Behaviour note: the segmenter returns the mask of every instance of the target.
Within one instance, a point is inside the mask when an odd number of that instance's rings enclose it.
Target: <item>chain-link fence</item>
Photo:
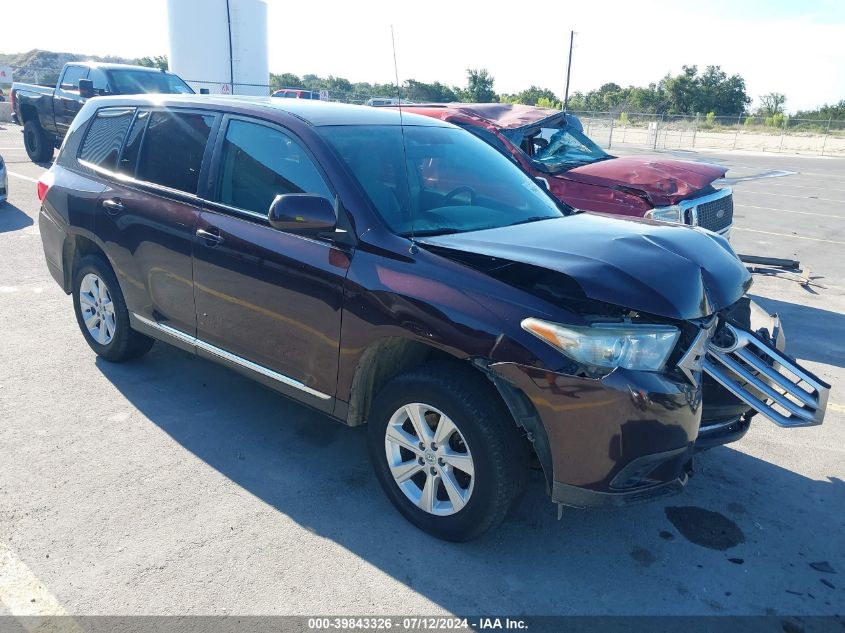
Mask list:
[[[801,119],[778,115],[771,117],[761,117],[746,115],[728,117],[672,115],[573,111],[581,119],[586,134],[600,145],[608,148],[625,145],[654,149],[703,149],[736,150],[839,156],[845,156],[845,121],[829,119]]]

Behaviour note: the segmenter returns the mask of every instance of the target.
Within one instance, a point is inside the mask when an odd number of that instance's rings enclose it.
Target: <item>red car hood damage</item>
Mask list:
[[[720,166],[654,157],[626,157],[606,160],[575,168],[554,176],[557,178],[610,188],[629,187],[642,191],[654,206],[662,206],[676,204],[712,184],[716,179],[724,177],[727,169]]]

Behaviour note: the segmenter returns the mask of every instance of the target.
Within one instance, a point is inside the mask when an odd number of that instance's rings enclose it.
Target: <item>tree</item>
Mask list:
[[[836,104],[830,105],[826,104],[818,108],[811,110],[800,110],[795,114],[795,118],[806,119],[813,119],[821,121],[827,121],[832,120],[836,121],[845,120],[845,98]]]
[[[529,105],[538,105],[541,98],[547,103],[553,103],[561,101],[551,90],[537,87],[532,85],[532,86],[514,95],[502,95],[501,100],[513,103],[517,103]]]
[[[785,95],[781,93],[772,92],[760,96],[760,105],[757,112],[758,116],[769,117],[773,117],[778,114],[782,114],[783,112],[786,99]]]
[[[751,100],[747,95],[744,79],[739,75],[728,76],[719,66],[707,66],[702,74],[698,74],[698,66],[683,66],[681,73],[673,77],[667,74],[656,87],[657,92],[665,92],[665,108],[660,110],[670,114],[689,114],[714,112],[714,116],[739,116],[744,113]]]
[[[498,98],[493,88],[494,84],[494,79],[486,69],[467,69],[467,88],[460,91],[460,100],[466,102],[485,103],[496,102]]]
[[[429,83],[420,82],[413,79],[408,79],[405,83],[404,93],[403,97],[410,100],[418,102],[439,103],[458,101],[458,98],[454,90],[439,82]]]
[[[165,71],[169,70],[169,63],[167,55],[160,55],[151,57],[147,56],[136,59],[136,64],[143,66],[153,68],[157,68]]]
[[[270,72],[270,87],[273,91],[278,89],[291,87],[293,88],[301,86],[302,80],[297,75],[289,73],[275,74]]]

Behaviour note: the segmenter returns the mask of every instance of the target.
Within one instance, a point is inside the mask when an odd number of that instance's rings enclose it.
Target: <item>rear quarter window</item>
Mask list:
[[[115,170],[119,153],[135,112],[134,108],[120,107],[122,108],[104,108],[99,110],[89,126],[78,156],[79,160],[111,171]]]

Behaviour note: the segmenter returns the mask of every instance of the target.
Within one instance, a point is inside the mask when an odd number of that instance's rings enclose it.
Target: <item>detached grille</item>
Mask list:
[[[722,231],[731,226],[734,213],[732,191],[729,187],[709,195],[694,199],[686,200],[680,203],[685,213],[685,222],[694,226],[698,226],[716,232]]]
[[[821,424],[824,417],[830,386],[773,347],[765,344],[749,332],[725,323],[710,343],[703,365],[703,370],[731,393],[780,426],[791,427]]]

